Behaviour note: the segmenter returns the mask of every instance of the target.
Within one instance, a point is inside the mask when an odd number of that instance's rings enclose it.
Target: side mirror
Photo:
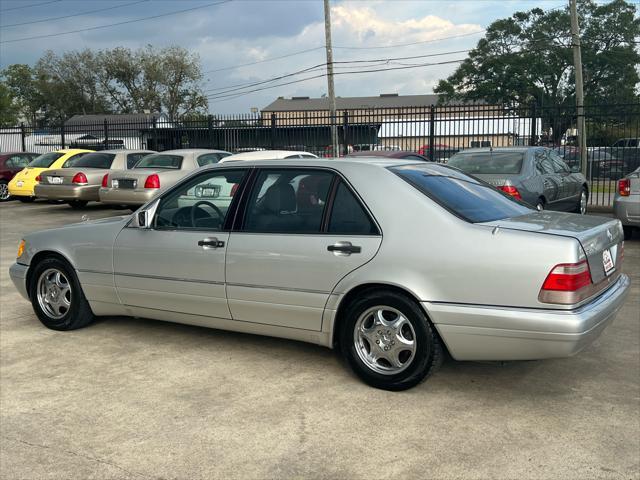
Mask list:
[[[149,212],[147,210],[143,210],[141,211],[136,213],[136,220],[135,222],[137,227],[140,228],[145,229],[150,228]]]
[[[152,224],[153,219],[156,211],[159,204],[159,199],[157,199],[149,204],[144,208],[134,213],[132,222],[132,226],[142,229],[150,229]]]

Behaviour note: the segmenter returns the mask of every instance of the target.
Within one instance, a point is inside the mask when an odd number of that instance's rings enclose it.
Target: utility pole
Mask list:
[[[326,59],[327,65],[327,75],[328,89],[329,105],[331,128],[332,155],[337,157],[341,153],[337,150],[339,149],[336,112],[336,104],[334,84],[333,59],[331,32],[331,21],[329,0],[324,0],[325,32]]]
[[[581,168],[582,175],[587,176],[587,148],[584,109],[583,77],[581,56],[580,35],[577,11],[576,0],[570,0],[571,33],[572,41],[575,76],[575,85],[577,116],[578,144],[580,154]]]

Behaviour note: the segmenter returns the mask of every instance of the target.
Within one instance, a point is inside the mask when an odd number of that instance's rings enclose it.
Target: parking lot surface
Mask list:
[[[104,318],[87,328],[71,332],[53,332],[40,325],[29,304],[15,291],[7,273],[21,236],[27,232],[79,221],[84,214],[92,219],[127,213],[97,205],[79,213],[66,206],[38,201],[32,204],[0,203],[0,449],[0,479],[51,478],[262,478],[300,477],[321,478],[640,478],[640,239],[625,244],[625,270],[632,278],[632,291],[618,318],[596,342],[573,358],[501,364],[447,361],[436,375],[413,390],[397,393],[375,390],[358,381],[332,350],[297,342],[131,318]]]

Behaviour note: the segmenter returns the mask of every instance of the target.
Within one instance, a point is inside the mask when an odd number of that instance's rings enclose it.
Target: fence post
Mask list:
[[[537,143],[537,105],[535,99],[531,104],[531,121],[530,136],[530,140],[529,145],[534,147]]]
[[[60,129],[61,143],[61,147],[62,149],[66,148],[65,126],[64,120],[63,118],[60,119],[61,123]]]
[[[26,134],[25,129],[24,122],[21,122],[20,126],[21,136],[21,143],[22,151],[25,152],[26,152],[26,138],[25,140]]]
[[[213,148],[213,117],[210,113],[207,117],[207,127],[209,144],[209,148]]]
[[[343,142],[344,146],[343,148],[343,152],[345,156],[349,154],[348,148],[349,142],[349,119],[347,110],[343,110]]]
[[[158,151],[158,147],[157,130],[157,120],[154,116],[153,121],[153,126],[152,124],[153,132],[153,142],[154,144],[152,149]]]
[[[105,117],[104,122],[104,149],[108,149],[109,138],[108,123],[107,119]]]
[[[429,160],[433,162],[435,159],[435,151],[434,153],[435,145],[435,106],[431,104],[429,114]]]
[[[271,123],[270,127],[271,137],[271,149],[275,149],[276,131],[276,119],[277,117],[275,112],[274,111],[271,115]]]

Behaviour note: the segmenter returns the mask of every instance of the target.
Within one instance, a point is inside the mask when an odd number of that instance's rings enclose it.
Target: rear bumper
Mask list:
[[[458,360],[528,360],[563,357],[574,355],[594,341],[614,318],[628,294],[630,282],[628,276],[622,274],[617,282],[601,295],[590,302],[572,311],[532,309],[521,309],[468,305],[422,302],[452,356]]]
[[[630,195],[626,197],[617,196],[614,200],[614,216],[619,219],[624,226],[640,226],[640,195]]]
[[[26,283],[27,279],[27,272],[29,267],[25,265],[15,263],[10,267],[9,274],[11,279],[19,293],[26,299],[29,300],[27,285]]]
[[[89,201],[99,201],[99,185],[48,185],[40,184],[35,186],[34,190],[37,197],[58,200],[65,200],[70,201],[74,200]]]
[[[99,188],[99,196],[100,202],[107,204],[122,205],[142,205],[148,202],[159,192],[159,189],[136,190],[132,189]]]
[[[28,187],[16,187],[11,181],[8,186],[9,190],[9,194],[12,196],[20,196],[31,197],[35,196],[33,189]]]

